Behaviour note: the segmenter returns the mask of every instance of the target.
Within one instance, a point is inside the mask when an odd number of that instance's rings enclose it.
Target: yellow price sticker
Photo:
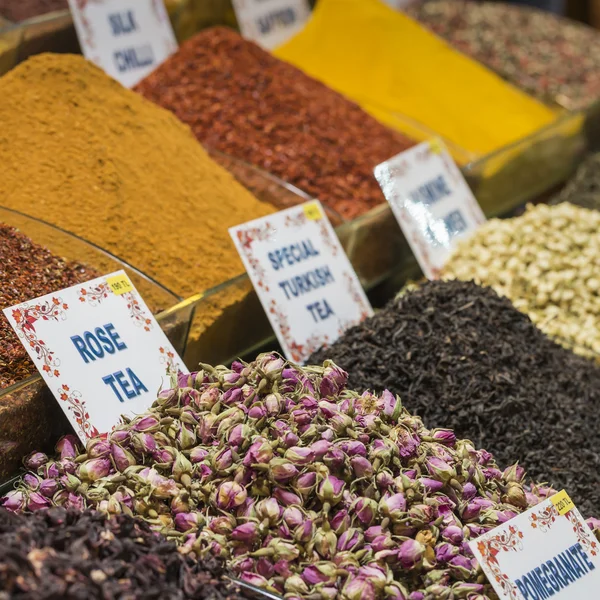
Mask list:
[[[562,490],[550,498],[551,502],[556,508],[560,516],[561,515],[565,515],[576,507],[565,490]]]
[[[443,145],[441,141],[437,138],[433,138],[429,143],[431,151],[435,154],[439,154],[442,153],[443,149]]]
[[[310,202],[312,203],[304,204],[303,208],[306,218],[313,221],[320,220],[322,217],[322,213],[319,204],[315,202]]]
[[[121,295],[134,290],[133,286],[127,275],[123,274],[120,274],[115,276],[109,277],[105,280],[115,295]]]

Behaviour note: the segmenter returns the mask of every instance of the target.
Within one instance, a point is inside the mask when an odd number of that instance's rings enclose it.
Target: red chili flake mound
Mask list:
[[[0,15],[13,22],[18,22],[41,15],[56,11],[68,9],[68,0],[0,0]]]
[[[14,228],[0,223],[0,310],[43,295],[98,277],[98,273],[82,265],[70,262],[53,255],[50,251],[34,242]],[[2,312],[0,318],[0,390],[26,378],[36,370],[25,349]]]
[[[315,196],[346,218],[354,218],[385,200],[373,174],[374,166],[413,145],[412,141],[378,122],[355,104],[293,66],[276,58],[258,46],[225,27],[205,30],[183,44],[180,50],[137,86],[137,92],[174,113],[191,128],[202,143],[261,168]]]

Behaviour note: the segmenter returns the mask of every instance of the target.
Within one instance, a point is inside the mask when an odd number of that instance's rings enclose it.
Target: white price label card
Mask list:
[[[273,49],[282,44],[302,29],[310,16],[311,12],[308,0],[232,0],[237,19],[242,35],[246,38],[254,41],[267,49]]]
[[[314,351],[335,341],[347,329],[373,314],[372,308],[348,259],[319,201],[310,202],[228,229],[280,343],[288,358],[296,362],[302,362]]]
[[[600,598],[600,545],[564,490],[482,536],[469,544],[484,572],[501,600],[594,600]]]
[[[485,216],[460,171],[442,143],[436,139],[420,144],[401,153],[376,167],[374,173],[391,208],[427,279],[435,279],[448,258],[455,243],[460,239],[471,234],[485,221]]]
[[[134,86],[177,50],[177,42],[163,0],[68,0],[79,41],[84,55],[107,73],[126,87]]]
[[[107,432],[118,423],[122,414],[134,415],[144,411],[153,403],[162,385],[169,382],[169,373],[185,370],[184,364],[124,271],[119,271],[3,310],[3,312],[82,441]]]

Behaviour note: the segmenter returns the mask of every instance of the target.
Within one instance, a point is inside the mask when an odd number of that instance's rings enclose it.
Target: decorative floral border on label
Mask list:
[[[559,514],[556,508],[553,504],[551,504],[537,513],[534,512],[529,518],[530,524],[533,529],[538,529],[544,533],[546,533],[556,521],[559,516]]]
[[[573,527],[573,530],[581,546],[593,556],[597,556],[598,552],[598,542],[593,538],[592,538],[584,525],[583,520],[581,516],[576,509],[574,509],[564,515],[569,521]]]
[[[85,401],[82,398],[82,394],[76,390],[70,390],[69,385],[63,384],[58,390],[60,399],[68,404],[68,409],[73,415],[80,433],[87,439],[98,436],[99,432],[96,428],[90,421],[89,414],[87,410]]]
[[[513,526],[509,526],[509,531],[500,533],[478,541],[477,546],[483,558],[484,566],[492,573],[495,580],[511,600],[520,600],[520,594],[517,587],[511,582],[509,577],[504,573],[500,567],[497,555],[502,551],[507,552],[511,551],[516,552],[523,550],[522,540],[523,534],[519,529]]]
[[[248,260],[250,266],[257,278],[257,285],[265,291],[269,291],[269,287],[266,281],[266,272],[261,263],[254,255],[252,245],[255,241],[267,241],[276,231],[274,227],[268,222],[264,222],[261,226],[257,226],[246,229],[241,229],[237,231],[237,236],[243,250]]]

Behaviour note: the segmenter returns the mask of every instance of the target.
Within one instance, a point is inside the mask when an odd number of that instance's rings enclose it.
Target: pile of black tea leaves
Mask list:
[[[176,544],[153,531],[145,521],[123,514],[108,519],[105,515],[90,510],[82,511],[72,508],[56,507],[26,515],[20,515],[0,508],[0,600],[16,599],[41,600],[86,600],[90,599],[115,600],[233,600],[251,598],[226,578],[223,563],[212,557],[199,562],[178,550]]]
[[[498,296],[492,289],[461,281],[433,281],[401,294],[373,317],[352,328],[331,347],[319,350],[307,360],[311,365],[329,358],[349,373],[349,386],[353,389],[379,391],[386,389],[400,395],[408,410],[421,417],[428,428],[446,427],[493,453],[501,468],[518,461],[532,479],[550,484],[555,490],[565,488],[585,517],[600,515],[600,368],[591,360],[576,355],[547,338],[526,316],[515,309],[508,299]]]

